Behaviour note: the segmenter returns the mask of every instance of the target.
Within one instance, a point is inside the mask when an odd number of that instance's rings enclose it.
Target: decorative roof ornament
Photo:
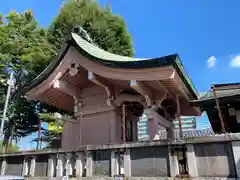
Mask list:
[[[74,27],[73,27],[72,31],[88,42],[96,46],[96,45],[93,41],[89,35],[86,30],[84,30],[82,26],[78,25]],[[74,63],[70,66],[69,70],[69,74],[70,76],[74,76],[77,75],[79,69],[77,68],[79,68],[79,64]]]
[[[89,42],[90,43],[95,45],[94,42],[85,29],[83,29],[83,27],[79,25],[78,25],[73,28],[73,32],[77,34],[85,40]]]

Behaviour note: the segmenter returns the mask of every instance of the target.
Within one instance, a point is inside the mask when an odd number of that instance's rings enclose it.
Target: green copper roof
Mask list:
[[[46,79],[54,70],[60,63],[69,49],[69,47],[74,46],[79,52],[90,60],[94,61],[108,67],[117,68],[141,69],[148,68],[159,67],[163,66],[172,65],[176,70],[180,76],[183,82],[190,92],[194,98],[197,98],[198,96],[197,92],[189,77],[186,73],[180,60],[178,55],[176,54],[171,55],[158,58],[144,58],[142,59],[138,58],[134,58],[113,54],[106,51],[90,43],[75,33],[71,33],[70,37],[67,41],[67,43],[63,49],[59,54],[55,61],[54,61],[46,68],[44,72],[39,75],[32,83],[24,88],[24,91],[28,91],[36,86]]]
[[[193,96],[193,97],[197,98],[198,94],[190,78],[185,71],[178,55],[176,54],[171,55],[158,58],[133,58],[119,55],[113,54],[101,49],[98,47],[88,42],[75,33],[71,34],[73,45],[78,48],[78,50],[86,56],[88,56],[89,59],[94,60],[98,63],[101,63],[107,66],[118,68],[147,68],[158,67],[162,66],[171,65],[176,69],[184,83]]]
[[[135,69],[140,68],[138,69],[157,67],[168,65],[172,65],[176,60],[177,54],[175,54],[158,58],[145,58],[139,59],[141,58],[136,58],[128,57],[110,53],[90,43],[82,38],[78,35],[74,33],[71,33],[71,39],[67,42],[72,45],[78,49],[80,53],[87,57],[91,60],[97,62],[95,63],[100,63],[106,66],[116,68],[124,68]]]
[[[71,33],[72,37],[79,46],[80,47],[85,51],[89,53],[91,55],[95,57],[97,57],[103,60],[109,61],[124,62],[128,62],[128,61],[132,62],[142,60],[147,60],[147,58],[141,58],[143,59],[137,58],[133,58],[110,53],[102,49],[101,49],[94,45],[88,42],[82,38],[78,35],[74,33]]]

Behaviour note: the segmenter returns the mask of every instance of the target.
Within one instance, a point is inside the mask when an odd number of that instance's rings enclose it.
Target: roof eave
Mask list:
[[[47,66],[43,72],[34,79],[28,84],[27,84],[20,89],[18,89],[13,93],[12,98],[14,99],[19,95],[23,93],[26,93],[35,87],[40,84],[46,79],[48,78],[48,77],[61,62],[63,58],[66,54],[69,48],[70,48],[70,44],[69,43],[65,43],[59,52],[56,58]],[[69,41],[70,43],[70,38],[67,42]]]
[[[187,88],[193,97],[193,98],[198,99],[198,93],[195,87],[192,82],[192,81],[186,72],[180,59],[179,55],[177,55],[175,60],[173,64],[173,66],[176,70],[180,76],[180,77],[183,81],[184,84]]]
[[[57,57],[50,64],[46,69],[29,84],[24,87],[16,92],[15,95],[20,93],[18,92],[23,92],[25,93],[29,91],[44,81],[54,70],[61,62],[63,58],[66,54],[68,50],[71,46],[75,47],[79,52],[83,53],[83,55],[96,62],[97,63],[101,63],[102,65],[111,67],[116,68],[144,68],[159,67],[168,65],[172,65],[176,70],[179,74],[181,79],[182,79],[184,84],[193,97],[197,99],[196,89],[192,87],[192,83],[191,85],[186,78],[191,79],[187,76],[179,57],[178,54],[170,55],[171,56],[166,56],[166,60],[162,62],[157,58],[147,60],[137,61],[136,62],[132,61],[119,62],[106,60],[95,57],[90,54],[82,49],[73,38],[73,37],[74,36],[70,35],[67,40]],[[180,66],[182,67],[179,67],[179,61],[180,62]]]
[[[174,68],[178,73],[183,81],[184,84],[193,97],[193,98],[197,99],[198,95],[197,91],[188,75],[187,74],[183,67],[183,65],[178,54],[169,55],[173,57],[173,58],[168,57],[170,56],[166,56],[167,59],[165,60],[163,64],[159,64],[163,62],[164,61],[159,61],[159,58],[155,58],[146,60],[138,61],[127,61],[129,62],[111,61],[111,62],[107,60],[101,59],[93,56],[87,52],[82,49],[72,37],[72,41],[71,42],[73,46],[77,48],[77,50],[84,54],[87,57],[93,60],[106,66],[112,67],[115,68],[144,68],[159,67],[168,65],[172,65]],[[189,80],[185,79],[188,78]]]

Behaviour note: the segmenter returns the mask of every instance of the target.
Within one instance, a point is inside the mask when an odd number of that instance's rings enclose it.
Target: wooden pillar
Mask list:
[[[215,99],[215,100],[217,108],[219,118],[221,126],[221,129],[222,133],[225,133],[226,131],[224,124],[223,118],[222,115],[221,110],[218,99],[217,98],[216,91],[214,86],[213,84],[211,88]]]
[[[126,106],[124,103],[122,106],[122,129],[123,143],[127,142],[126,141]]]
[[[180,110],[180,105],[179,96],[177,96],[177,117],[179,125],[180,139],[182,139],[183,135],[182,129],[182,125],[181,121],[180,112],[181,108]]]

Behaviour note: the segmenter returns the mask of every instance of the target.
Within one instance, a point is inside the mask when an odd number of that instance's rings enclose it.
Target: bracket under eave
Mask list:
[[[134,80],[131,80],[130,82],[130,86],[136,91],[143,96],[144,96],[147,104],[147,107],[151,107],[153,104],[153,93],[143,82]]]
[[[105,79],[97,75],[90,71],[88,71],[88,80],[92,81],[92,82],[101,87],[104,88],[107,94],[107,98],[108,98],[106,101],[108,106],[111,106],[112,105],[112,101],[115,99],[114,94],[113,88],[111,86]]]

